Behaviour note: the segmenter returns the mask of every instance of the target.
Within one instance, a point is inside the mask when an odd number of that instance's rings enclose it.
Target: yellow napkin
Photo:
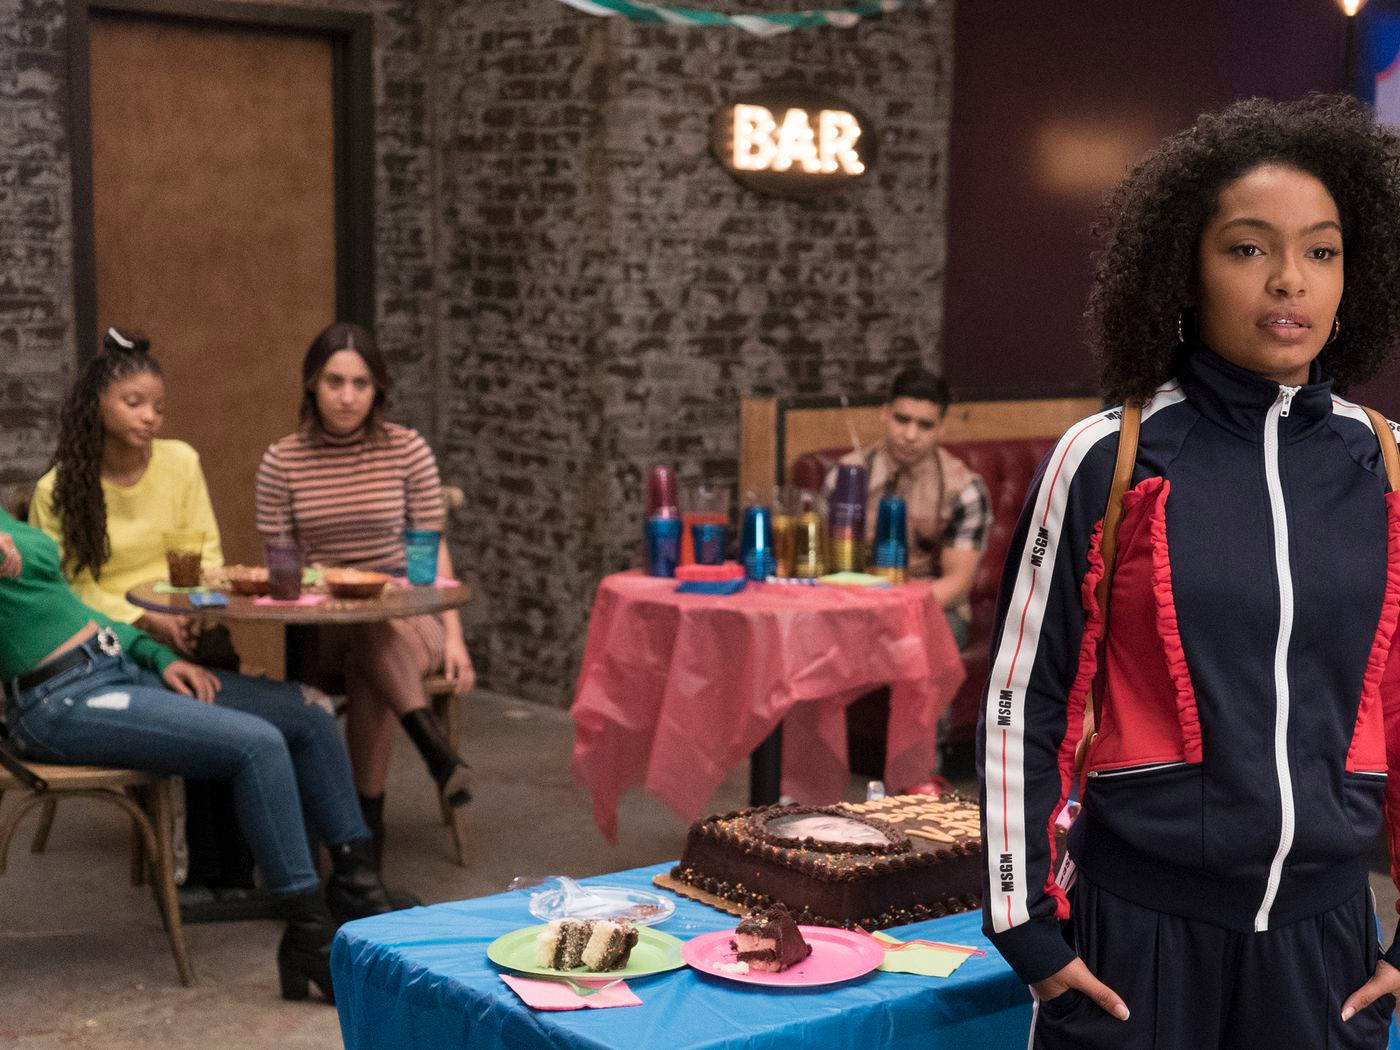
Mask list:
[[[820,582],[824,584],[851,586],[884,587],[890,586],[890,581],[885,578],[871,574],[846,571],[826,575],[819,578]]]
[[[925,944],[911,943],[902,947],[905,943],[885,933],[877,932],[874,937],[889,944],[884,961],[878,969],[891,972],[898,972],[937,977],[948,977],[976,951],[957,946],[933,947]]]

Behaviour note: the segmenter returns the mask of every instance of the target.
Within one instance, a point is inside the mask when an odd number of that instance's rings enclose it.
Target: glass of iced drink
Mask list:
[[[180,529],[162,532],[162,536],[166,553],[170,586],[180,588],[198,588],[201,583],[201,566],[205,534],[200,530]]]

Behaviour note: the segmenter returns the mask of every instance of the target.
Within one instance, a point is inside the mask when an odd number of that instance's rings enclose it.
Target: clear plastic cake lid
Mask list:
[[[531,894],[529,908],[530,914],[544,921],[564,918],[625,921],[638,926],[648,926],[664,921],[675,912],[674,900],[651,891],[618,886],[584,885],[567,876],[554,876],[544,882]]]

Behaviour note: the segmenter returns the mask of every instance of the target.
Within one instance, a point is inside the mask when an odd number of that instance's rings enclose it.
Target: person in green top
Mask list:
[[[287,925],[277,953],[282,995],[292,1000],[306,997],[310,981],[332,1002],[328,948],[338,922],[392,909],[369,852],[369,831],[361,816],[347,756],[330,714],[302,701],[298,685],[208,670],[181,658],[131,625],[119,622],[81,603],[62,574],[58,547],[51,538],[0,510],[0,678],[4,681],[5,731],[26,757],[47,762],[107,765],[226,780],[231,786],[239,822]],[[307,822],[330,847],[335,867],[323,897],[304,831]]]

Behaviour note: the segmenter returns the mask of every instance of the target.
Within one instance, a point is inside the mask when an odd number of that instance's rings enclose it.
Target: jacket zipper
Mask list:
[[[1088,771],[1087,776],[1094,779],[1120,777],[1147,773],[1187,765],[1186,761],[1172,761],[1170,762],[1155,763],[1115,769],[1093,770]]]
[[[1264,896],[1255,918],[1254,931],[1261,932],[1268,930],[1271,909],[1278,892],[1283,867],[1292,845],[1295,829],[1295,815],[1287,748],[1290,701],[1287,661],[1293,623],[1293,593],[1289,555],[1288,525],[1282,490],[1279,463],[1281,419],[1289,415],[1292,400],[1300,388],[1281,385],[1277,399],[1266,416],[1263,435],[1266,479],[1270,503],[1279,603],[1279,622],[1273,663],[1276,706],[1274,753],[1281,803],[1281,828],[1278,846],[1270,868]]]

